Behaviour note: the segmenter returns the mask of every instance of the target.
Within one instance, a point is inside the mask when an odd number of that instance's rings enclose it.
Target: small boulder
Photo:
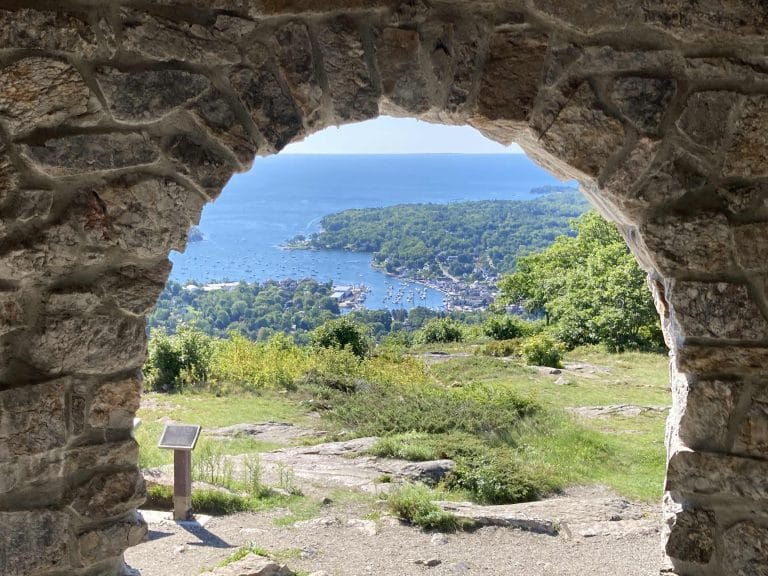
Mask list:
[[[403,475],[409,480],[423,482],[431,485],[435,485],[452,471],[455,466],[455,461],[447,459],[430,461],[416,462],[405,466],[402,470]]]
[[[204,573],[200,576],[295,576],[295,573],[289,569],[284,565],[280,565],[268,559],[251,554],[240,560],[229,564],[225,566],[216,568],[212,571]]]

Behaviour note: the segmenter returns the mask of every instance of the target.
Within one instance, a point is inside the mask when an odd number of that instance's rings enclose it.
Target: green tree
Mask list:
[[[360,358],[364,357],[370,352],[370,341],[364,327],[347,317],[343,317],[333,320],[327,321],[312,332],[310,337],[312,345],[317,347],[324,348],[347,349]]]
[[[463,339],[463,333],[460,324],[449,318],[433,318],[426,322],[423,328],[417,333],[416,338],[419,343],[438,343],[461,342]]]
[[[645,281],[645,273],[641,271],[616,227],[591,210],[571,223],[576,237],[561,236],[548,248],[541,252],[520,258],[516,272],[503,278],[499,283],[501,303],[522,303],[528,312],[544,315],[558,338],[568,346],[603,343],[610,350],[662,348],[663,342],[658,316]]]

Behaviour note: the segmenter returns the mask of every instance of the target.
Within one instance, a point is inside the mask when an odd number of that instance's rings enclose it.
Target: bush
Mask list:
[[[211,379],[222,385],[227,385],[254,391],[264,389],[293,389],[297,381],[309,366],[310,360],[305,350],[295,345],[290,337],[279,333],[274,335],[266,342],[253,342],[239,334],[231,333],[229,338],[217,341],[211,369]]]
[[[530,337],[523,340],[520,347],[521,353],[527,364],[531,365],[552,367],[553,368],[562,368],[561,362],[563,350],[560,343],[545,334],[538,334]]]
[[[449,318],[433,318],[426,322],[423,328],[416,334],[416,341],[422,344],[460,342],[463,340],[463,333],[460,324]]]
[[[191,385],[205,385],[209,378],[211,361],[214,350],[214,344],[211,338],[202,332],[193,328],[182,326],[174,336],[168,336],[162,331],[153,333],[149,343],[149,352],[147,361],[143,369],[145,380],[148,388],[163,391],[179,391]]]
[[[458,519],[452,514],[445,511],[433,502],[433,494],[426,486],[412,484],[406,484],[401,488],[390,493],[387,500],[390,510],[400,518],[410,523],[426,529],[432,529],[447,532],[455,531],[459,526]]]
[[[483,324],[483,330],[486,336],[493,338],[495,340],[509,340],[530,334],[530,327],[522,320],[510,315],[493,315]]]
[[[514,452],[505,446],[489,450],[484,455],[457,459],[456,466],[447,479],[448,488],[467,490],[474,501],[484,504],[509,504],[535,500],[553,491],[557,487],[548,481],[523,469],[516,460]]]
[[[320,348],[348,349],[355,355],[361,358],[367,356],[370,350],[370,341],[367,335],[366,328],[358,324],[346,317],[337,318],[326,322],[311,333],[310,339],[313,346]]]
[[[515,355],[519,352],[520,344],[518,340],[495,340],[485,344],[480,350],[480,353],[486,356],[499,357],[507,357]]]

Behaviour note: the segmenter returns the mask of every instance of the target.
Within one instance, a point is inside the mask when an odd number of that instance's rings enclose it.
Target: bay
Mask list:
[[[409,155],[278,155],[257,159],[249,173],[234,176],[216,201],[205,207],[199,227],[205,239],[190,243],[183,254],[172,252],[172,279],[179,282],[241,281],[258,282],[288,278],[300,279],[310,277],[322,282],[331,281],[337,284],[364,284],[370,289],[365,306],[371,309],[422,306],[441,309],[444,294],[427,288],[425,296],[422,287],[387,275],[371,267],[371,254],[340,251],[287,251],[280,247],[296,235],[318,231],[322,216],[350,208],[380,207],[406,203],[445,203],[478,200],[524,200],[536,198],[530,190],[537,187],[563,184],[521,154],[479,155],[442,154]],[[407,295],[413,294],[413,300],[402,299],[397,306],[386,300],[388,289],[398,293],[401,289]]]

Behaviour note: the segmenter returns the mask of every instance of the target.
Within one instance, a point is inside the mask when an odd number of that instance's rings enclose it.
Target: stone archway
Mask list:
[[[246,169],[256,154],[268,154],[324,126],[371,118],[382,112],[446,123],[470,123],[495,140],[519,142],[533,158],[556,173],[577,178],[598,209],[617,222],[650,279],[670,347],[674,406],[667,433],[669,460],[665,495],[667,574],[768,574],[768,395],[761,379],[768,352],[766,283],[768,166],[763,132],[768,126],[768,65],[762,56],[768,9],[748,0],[602,1],[587,5],[569,0],[404,0],[162,0],[154,3],[132,0],[104,5],[83,0],[36,3],[36,10],[8,0],[0,2],[0,413],[0,572],[9,575],[123,573],[122,552],[143,538],[146,528],[133,511],[145,496],[130,428],[140,392],[139,370],[145,355],[144,319],[169,275],[168,251],[185,246],[187,230],[234,172]]]

